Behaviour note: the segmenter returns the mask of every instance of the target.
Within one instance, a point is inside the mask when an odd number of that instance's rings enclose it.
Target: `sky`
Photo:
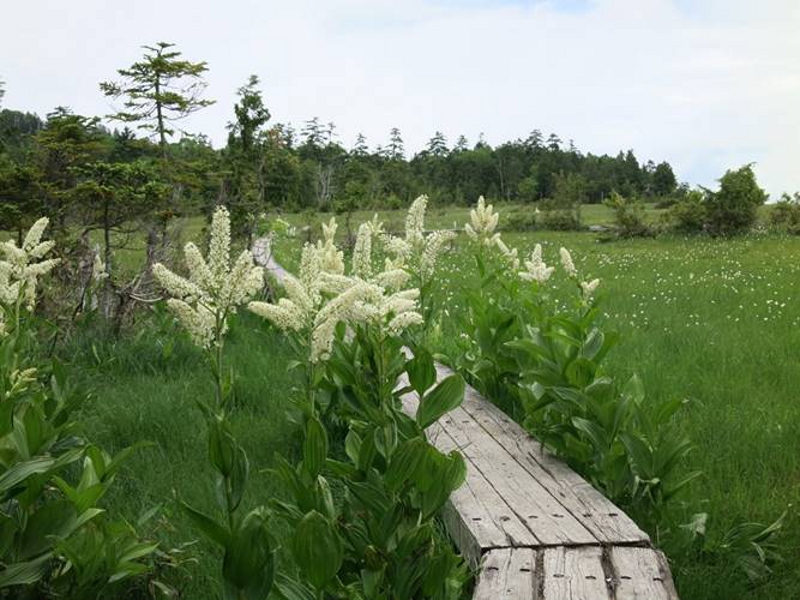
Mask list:
[[[139,59],[142,45],[159,41],[175,42],[188,60],[208,62],[206,97],[217,101],[182,124],[190,131],[206,133],[216,146],[224,143],[237,88],[252,74],[257,74],[274,121],[298,126],[311,117],[336,124],[340,142],[349,147],[361,131],[373,147],[387,142],[390,128],[400,128],[409,153],[421,149],[437,129],[452,143],[461,133],[474,143],[482,132],[491,145],[525,136],[535,128],[573,140],[580,151],[612,154],[632,148],[640,160],[670,161],[681,181],[712,187],[725,170],[753,162],[760,182],[775,199],[783,191],[800,191],[800,4],[795,0],[225,0],[138,0],[131,2],[104,0],[31,0],[5,2],[0,13],[0,78],[7,83],[4,107],[45,113],[62,104],[83,115],[106,115],[115,107],[99,90],[98,82],[116,79],[116,71]]]

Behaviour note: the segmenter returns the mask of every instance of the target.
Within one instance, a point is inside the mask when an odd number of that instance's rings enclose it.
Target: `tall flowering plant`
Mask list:
[[[304,247],[299,273],[284,278],[286,296],[274,303],[252,302],[249,308],[289,335],[307,372],[302,403],[306,414],[302,461],[295,467],[282,459],[276,472],[292,493],[291,503],[277,503],[272,507],[293,529],[292,551],[303,581],[277,583],[286,597],[312,597],[457,598],[466,575],[461,561],[434,533],[432,522],[450,493],[464,481],[464,461],[456,452],[445,456],[427,442],[423,429],[461,401],[464,381],[456,375],[436,385],[432,358],[421,350],[411,362],[403,352],[403,336],[424,321],[419,311],[420,292],[407,268],[413,256],[412,242],[401,241],[407,252],[386,260],[382,270],[374,267],[373,246],[383,235],[378,221],[360,225],[348,273],[333,240],[335,221],[327,225],[322,242]],[[403,413],[397,383],[401,375],[408,375],[413,389],[422,397],[422,408],[415,419]],[[344,423],[346,463],[329,457],[329,430],[332,423]],[[320,414],[318,396],[338,397],[325,415]],[[345,491],[344,497],[333,498],[331,480]],[[418,212],[408,231],[422,231]]]
[[[22,245],[18,246],[13,240],[2,242],[0,248],[3,258],[0,262],[0,301],[4,309],[0,317],[0,335],[18,332],[23,318],[34,309],[38,280],[47,274],[58,264],[59,260],[43,258],[55,247],[54,241],[42,241],[42,236],[49,222],[48,218],[41,218],[35,222],[24,238]]]
[[[386,235],[372,226],[373,232],[381,239],[385,250],[392,258],[386,266],[387,273],[392,269],[403,269],[408,273],[412,287],[419,289],[419,301],[420,311],[426,322],[430,321],[434,311],[432,288],[440,256],[456,237],[455,232],[440,230],[426,232],[425,225],[428,197],[423,195],[415,199],[409,209],[405,223],[405,233],[403,237]]]
[[[246,452],[236,439],[228,421],[229,405],[232,394],[232,376],[226,376],[224,368],[224,339],[229,327],[229,321],[238,308],[258,293],[264,285],[264,269],[255,265],[251,253],[245,249],[233,262],[230,257],[231,234],[229,212],[221,206],[213,213],[208,254],[206,258],[192,242],[185,246],[184,253],[188,276],[178,275],[161,264],[154,265],[153,274],[170,296],[166,304],[195,343],[206,352],[215,384],[215,402],[211,404],[198,400],[208,423],[208,446],[209,458],[217,473],[218,504],[224,516],[223,522],[184,503],[187,513],[201,531],[224,549],[222,569],[225,599],[265,598],[272,586],[274,570],[273,544],[267,527],[267,508],[260,506],[241,516],[238,511],[244,495],[250,468]]]
[[[467,235],[476,245],[475,251],[476,265],[481,276],[496,275],[492,271],[492,266],[496,269],[509,269],[513,271],[518,270],[520,263],[517,249],[508,247],[497,230],[500,216],[494,209],[492,204],[487,204],[482,195],[478,200],[476,206],[470,212],[470,221],[464,225],[464,230]],[[487,264],[487,261],[494,261],[494,265]]]

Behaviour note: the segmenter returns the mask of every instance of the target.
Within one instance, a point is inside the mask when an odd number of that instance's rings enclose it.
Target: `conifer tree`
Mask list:
[[[138,128],[148,131],[158,140],[162,155],[166,155],[167,138],[174,135],[175,129],[170,125],[213,103],[201,97],[207,85],[203,78],[208,69],[206,62],[192,62],[181,59],[181,52],[174,50],[175,44],[160,42],[153,46],[144,46],[145,52],[142,60],[135,63],[128,68],[117,70],[122,79],[118,82],[102,82],[99,87],[105,95],[115,99],[124,98],[123,108],[107,117],[126,123],[138,123]]]

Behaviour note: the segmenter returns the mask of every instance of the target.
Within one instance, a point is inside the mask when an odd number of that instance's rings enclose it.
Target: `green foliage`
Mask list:
[[[652,193],[659,197],[667,197],[674,193],[677,187],[677,180],[671,166],[666,162],[660,162],[654,169],[652,173]]]
[[[617,229],[617,234],[621,237],[636,237],[648,235],[651,231],[649,226],[645,223],[644,216],[644,205],[640,199],[630,199],[626,198],[614,191],[609,198],[604,201],[604,205],[613,211],[614,219],[614,223]]]
[[[552,197],[542,200],[540,204],[542,213],[541,221],[544,228],[557,230],[574,230],[582,228],[581,213],[581,206],[586,200],[586,181],[583,176],[573,173],[559,173],[555,178],[555,188]]]
[[[729,235],[743,233],[751,229],[757,220],[758,210],[766,201],[768,196],[757,184],[752,164],[744,166],[737,170],[728,170],[720,180],[720,189],[715,192],[710,190],[690,191],[670,208],[669,216],[676,230],[687,233],[705,231],[713,235]]]
[[[274,551],[275,545],[268,528],[269,513],[264,506],[256,507],[242,516],[239,511],[250,476],[250,464],[244,448],[237,439],[228,419],[228,411],[233,391],[222,367],[222,347],[218,337],[218,347],[208,355],[211,371],[216,381],[216,402],[212,407],[202,400],[198,400],[198,405],[202,410],[206,419],[208,434],[208,459],[216,472],[215,495],[218,507],[223,516],[222,521],[183,502],[183,508],[198,530],[223,550],[222,571],[223,592],[225,600],[259,600],[267,597],[273,584],[275,565]]]
[[[647,403],[641,381],[635,375],[623,384],[616,382],[602,367],[602,362],[615,343],[616,336],[604,333],[596,325],[597,309],[590,307],[573,316],[557,313],[525,326],[519,339],[508,344],[517,361],[520,375],[518,384],[520,397],[525,413],[524,425],[532,434],[565,459],[608,497],[650,524],[657,523],[666,502],[684,487],[697,473],[676,479],[674,472],[690,451],[691,445],[670,426],[673,416],[685,403],[680,399],[657,405]]]
[[[706,503],[695,499],[687,501],[685,492],[701,474],[689,468],[694,445],[679,431],[676,419],[688,402],[680,398],[647,398],[642,382],[636,375],[620,379],[607,363],[618,336],[602,327],[601,306],[584,294],[567,299],[550,285],[530,284],[529,293],[503,275],[501,267],[488,267],[484,259],[479,266],[480,283],[463,292],[467,314],[457,328],[469,334],[460,342],[453,362],[477,388],[530,431],[532,435],[631,515],[680,565],[690,565],[702,559],[702,565],[722,564],[741,586],[747,581],[762,583],[787,550],[776,541],[784,518],[770,525],[740,522],[726,526],[726,514],[714,515],[721,533],[705,538],[705,514],[695,514],[686,522],[684,513],[688,507]]]
[[[71,113],[68,109],[59,108],[49,114],[44,128],[36,134],[32,161],[37,171],[38,186],[41,190],[41,198],[46,214],[53,219],[54,226],[58,227],[66,221],[72,207],[73,191],[78,180],[80,168],[102,159],[107,147],[97,118],[89,118]]]
[[[758,208],[766,202],[768,195],[758,186],[751,163],[736,170],[728,170],[720,180],[720,189],[716,192],[707,192],[707,228],[712,234],[721,235],[740,233],[751,228],[756,221]]]
[[[674,204],[669,210],[668,216],[677,231],[688,233],[695,233],[703,230],[707,221],[707,207],[703,192],[692,190],[684,197]]]
[[[270,118],[270,114],[264,103],[262,95],[258,88],[259,80],[257,76],[251,75],[246,85],[242,86],[237,93],[239,100],[234,106],[235,121],[228,124],[229,134],[225,154],[227,193],[230,197],[228,204],[231,212],[232,226],[235,232],[243,234],[249,241],[253,231],[255,215],[267,205],[266,178],[264,174],[264,166],[265,156],[271,149],[269,141],[264,135],[262,129]]]
[[[783,195],[780,201],[775,204],[770,213],[770,222],[771,226],[778,230],[786,232],[793,235],[800,235],[800,192],[796,192],[793,196],[786,194]]]
[[[112,259],[114,250],[111,237],[114,232],[124,232],[138,222],[146,222],[164,209],[170,190],[169,186],[160,181],[159,172],[150,162],[142,160],[126,163],[93,162],[75,169],[78,179],[72,193],[75,210],[84,226],[84,233],[98,228],[103,232],[104,262],[107,272],[111,272]]]
[[[306,433],[302,461],[295,468],[284,462],[276,472],[293,495],[290,502],[275,502],[272,507],[292,527],[292,553],[307,591],[305,597],[406,598],[419,597],[456,600],[466,579],[466,569],[448,544],[437,535],[433,521],[453,490],[459,487],[465,478],[465,464],[459,453],[442,454],[425,439],[424,428],[462,402],[465,382],[456,374],[435,385],[436,373],[431,355],[420,349],[412,360],[405,359],[399,339],[382,337],[367,328],[359,328],[350,340],[339,340],[320,384],[336,397],[334,405],[338,418],[348,424],[343,460],[325,457],[329,450],[324,425],[315,415],[318,393],[308,393]],[[414,390],[421,398],[416,421],[403,412],[401,394]],[[286,598],[296,597],[298,585],[279,581],[276,586]],[[411,386],[396,391],[396,379],[406,372]],[[343,490],[343,497],[331,495],[331,488]]]
[[[596,323],[599,310],[583,298],[577,299],[573,310],[556,310],[547,296],[535,293],[529,298],[517,285],[492,276],[484,276],[480,291],[469,295],[469,312],[464,325],[471,341],[457,363],[480,389],[513,417],[521,421],[531,434],[566,461],[608,497],[651,523],[656,523],[665,503],[696,475],[674,480],[673,472],[692,447],[686,440],[676,435],[671,423],[673,414],[684,404],[681,400],[654,406],[646,402],[641,382],[635,376],[623,385],[615,381],[601,366],[616,341],[616,334],[603,332]]]
[[[202,99],[201,95],[206,86],[202,78],[207,69],[206,62],[194,63],[180,59],[181,53],[172,49],[174,44],[160,42],[153,46],[144,46],[145,52],[142,60],[125,69],[118,70],[118,74],[123,78],[121,82],[102,82],[99,87],[105,95],[115,99],[124,97],[123,109],[108,117],[126,123],[139,123],[138,127],[157,136],[162,152],[166,152],[166,141],[176,132],[168,123],[178,121],[203,108],[212,105],[213,101]]]
[[[0,189],[2,193],[0,201],[0,227],[14,232],[18,241],[22,238],[23,232],[28,229],[33,222],[33,215],[41,214],[43,209],[39,184],[38,174],[32,165],[18,164],[5,155],[0,153]]]
[[[9,316],[9,332],[0,341],[0,404],[3,408],[0,436],[0,557],[4,566],[0,572],[0,587],[14,593],[24,586],[28,590],[37,590],[38,597],[96,598],[100,597],[150,571],[157,545],[140,539],[132,526],[105,513],[98,503],[113,484],[120,465],[131,449],[112,457],[80,436],[75,413],[86,400],[86,394],[71,380],[69,369],[57,362],[42,362],[38,357],[38,347],[29,315]]]

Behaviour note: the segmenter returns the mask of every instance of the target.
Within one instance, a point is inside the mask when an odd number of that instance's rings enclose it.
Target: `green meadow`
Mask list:
[[[704,472],[681,497],[687,520],[696,512],[709,513],[707,536],[722,536],[734,524],[745,521],[771,522],[788,512],[779,540],[783,559],[764,582],[747,584],[732,565],[685,553],[669,556],[681,597],[687,600],[781,598],[800,597],[800,406],[797,383],[800,379],[800,238],[754,234],[733,240],[674,236],[604,242],[596,232],[504,232],[504,240],[525,256],[536,242],[543,245],[545,262],[556,263],[560,245],[570,248],[581,272],[600,279],[604,324],[622,335],[610,359],[612,370],[622,375],[639,373],[650,399],[687,398],[689,406],[679,414],[679,428],[692,439],[695,448],[683,469]],[[199,536],[175,504],[177,498],[210,510],[213,505],[212,473],[206,457],[204,422],[195,400],[210,393],[211,381],[201,356],[167,314],[158,310],[138,326],[135,334],[115,341],[87,330],[71,341],[64,351],[76,361],[94,399],[84,410],[88,435],[112,452],[144,440],[148,443],[133,454],[106,504],[133,520],[156,505],[162,512],[147,524],[166,549],[178,548]],[[253,479],[245,498],[251,505],[283,494],[268,471],[277,452],[290,456],[298,451],[298,433],[286,420],[292,377],[286,372],[290,357],[280,335],[249,314],[239,314],[228,339],[229,359],[239,373],[232,422],[253,463]],[[445,253],[437,292],[442,316],[430,342],[442,354],[454,353],[459,311],[464,309],[463,291],[478,282],[463,236]],[[181,549],[184,561],[168,577],[181,583],[186,598],[209,598],[215,596],[217,553],[210,544],[199,540]],[[306,224],[314,227],[330,215],[293,214],[284,216],[299,228],[294,238],[280,237],[274,250],[279,261],[291,270],[296,265]],[[464,224],[467,209],[432,209],[428,221],[431,228]],[[185,240],[200,238],[204,222],[197,217],[178,224]],[[404,212],[390,210],[379,215],[392,229],[401,230]],[[584,212],[596,224],[609,218],[605,209],[595,207]],[[551,280],[556,296],[567,281],[559,274]],[[132,264],[142,256],[135,246],[125,255]],[[353,225],[372,216],[365,212],[351,216]]]
[[[534,231],[503,233],[505,242],[525,257],[537,242],[542,244],[546,263],[557,263],[559,246],[570,248],[579,270],[589,278],[601,278],[600,295],[605,324],[622,335],[610,358],[612,370],[621,375],[640,374],[650,399],[683,398],[689,401],[678,417],[680,430],[689,436],[695,447],[684,469],[704,472],[680,498],[688,520],[697,512],[709,513],[707,535],[720,537],[737,523],[754,521],[768,524],[787,513],[780,541],[784,560],[764,583],[743,585],[732,564],[716,564],[695,555],[671,555],[674,576],[682,599],[792,598],[800,596],[800,405],[798,391],[800,364],[800,238],[763,234],[730,239],[670,236],[642,239],[603,241],[601,233]],[[458,313],[464,309],[463,291],[478,285],[478,278],[463,235],[444,256],[437,290],[442,309],[441,325],[432,342],[445,356],[456,351]],[[468,209],[430,210],[430,228],[464,223]],[[277,260],[288,267],[296,264],[299,245],[296,240],[281,240],[276,248]],[[603,207],[584,208],[584,216],[593,224],[609,223],[610,213]],[[402,229],[403,212],[378,213],[394,230]],[[551,279],[555,294],[568,283],[561,274]],[[299,225],[308,220],[294,214],[289,220]],[[652,219],[659,219],[659,210],[648,208]],[[353,222],[371,217],[371,213],[363,212]],[[506,211],[501,205],[501,229]]]

